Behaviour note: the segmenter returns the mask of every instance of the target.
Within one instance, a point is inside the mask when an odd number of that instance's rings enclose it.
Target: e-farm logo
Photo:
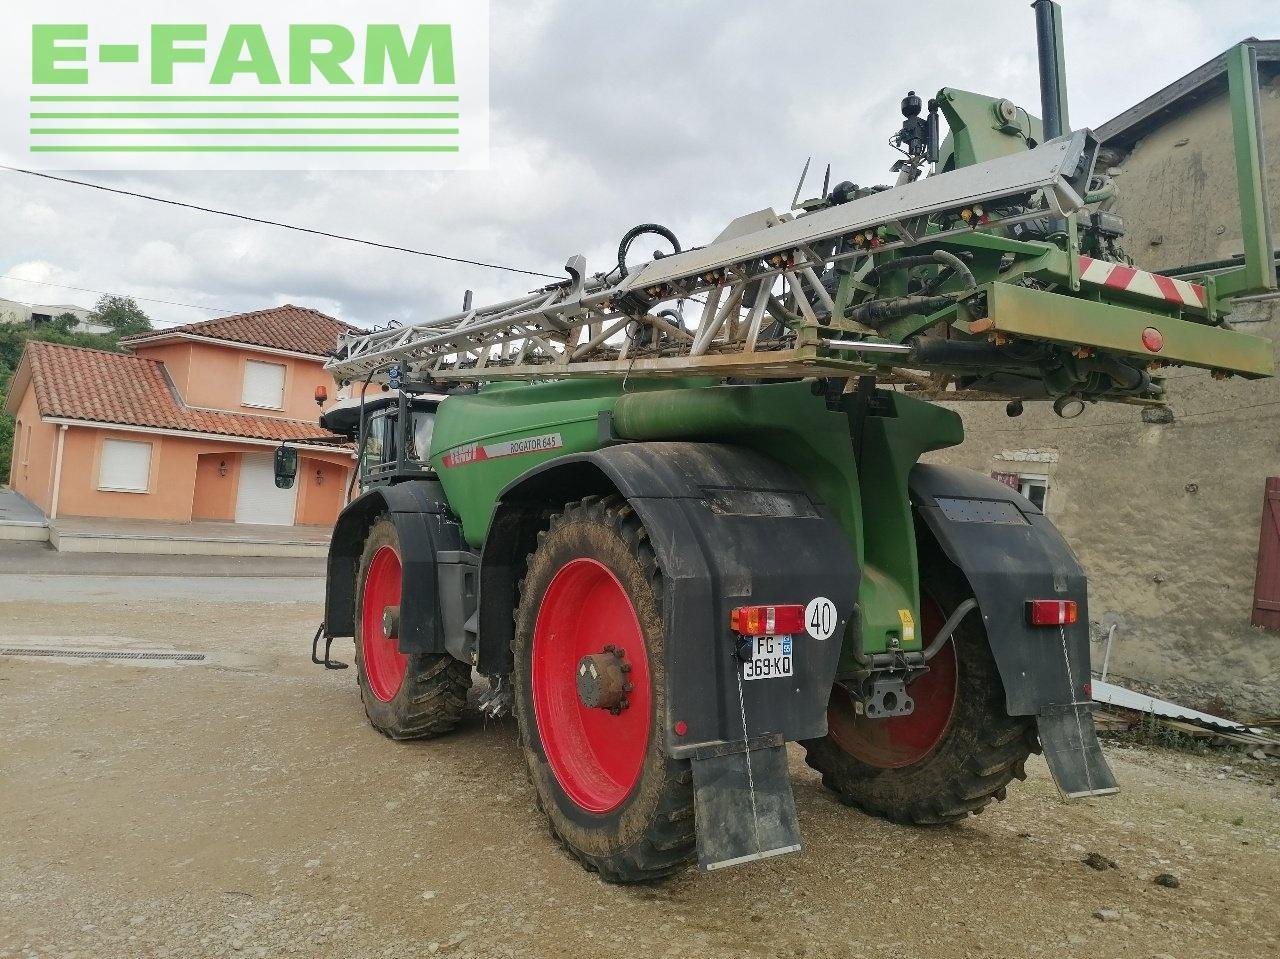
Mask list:
[[[52,169],[472,169],[488,165],[488,4],[483,0],[368,0],[359,4],[294,0],[265,4],[236,0],[182,4],[145,0],[115,3],[17,0],[18,29],[0,29],[0,74],[9,73],[0,96],[0,149],[7,165]]]

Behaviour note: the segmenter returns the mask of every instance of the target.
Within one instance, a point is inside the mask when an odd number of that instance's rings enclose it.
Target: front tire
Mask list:
[[[555,836],[588,868],[610,882],[637,882],[665,877],[689,865],[695,849],[692,778],[689,762],[672,760],[665,752],[664,632],[660,572],[644,526],[622,496],[588,497],[553,517],[531,556],[521,590],[513,647],[515,700],[522,747],[537,798]],[[584,688],[588,669],[593,680]]]
[[[383,612],[389,607],[399,607],[401,600],[401,548],[394,523],[384,515],[375,522],[366,541],[357,576],[358,611],[355,627],[355,655],[358,683],[365,712],[372,726],[390,738],[400,740],[433,737],[451,731],[461,719],[471,681],[471,667],[446,654],[401,653],[396,636],[386,634]]]
[[[808,764],[822,774],[824,785],[838,793],[843,803],[900,824],[937,825],[955,822],[1005,797],[1007,784],[1014,778],[1025,779],[1025,760],[1037,744],[1033,717],[1007,715],[1004,690],[979,613],[966,616],[950,641],[930,663],[931,670],[909,687],[917,709],[909,716],[872,720],[856,713],[848,689],[836,684],[828,708],[828,736],[803,743]],[[926,642],[932,638],[967,592],[954,577],[927,576],[922,586],[922,627]]]

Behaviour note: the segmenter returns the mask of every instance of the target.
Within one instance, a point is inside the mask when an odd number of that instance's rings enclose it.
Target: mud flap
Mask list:
[[[691,760],[694,782],[696,831],[699,868],[709,871],[800,851],[801,844],[784,743],[778,735],[754,740],[746,751],[742,744],[717,743],[698,748]]]
[[[1037,728],[1045,758],[1058,788],[1069,799],[1116,794],[1119,790],[1115,778],[1106,760],[1097,737],[1093,720],[1091,703],[1077,702],[1044,707],[1037,715]]]

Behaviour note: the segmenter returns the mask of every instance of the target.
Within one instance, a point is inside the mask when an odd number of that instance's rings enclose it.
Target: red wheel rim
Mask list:
[[[870,719],[855,712],[852,697],[843,685],[834,688],[828,711],[829,734],[842,750],[863,762],[879,768],[899,768],[912,765],[926,758],[943,738],[950,725],[956,701],[957,683],[957,665],[954,640],[949,642],[929,662],[930,670],[907,687],[916,707],[910,715],[883,719]],[[922,605],[922,630],[927,642],[932,639],[944,622],[936,603],[926,597]]]
[[[640,776],[649,740],[652,710],[647,649],[635,610],[623,586],[611,570],[595,560],[580,557],[564,565],[551,580],[539,608],[532,645],[532,693],[537,730],[548,761],[561,788],[575,804],[591,813],[605,813],[618,807],[632,791]],[[616,716],[605,709],[585,706],[578,695],[577,670],[582,657],[600,653],[607,644],[619,649],[632,670],[626,675],[634,688],[627,694],[629,705]]]
[[[383,614],[386,607],[400,605],[402,574],[401,563],[395,548],[383,545],[375,553],[365,579],[361,615],[361,638],[365,670],[370,689],[380,701],[389,702],[396,696],[402,684],[408,666],[408,657],[399,650],[397,638],[385,635]]]

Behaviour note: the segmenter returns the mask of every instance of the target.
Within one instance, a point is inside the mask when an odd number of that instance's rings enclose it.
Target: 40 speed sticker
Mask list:
[[[838,624],[838,617],[836,605],[829,598],[819,596],[813,599],[806,605],[804,613],[804,623],[807,634],[814,639],[825,640],[833,636]]]
[[[562,448],[564,444],[561,434],[557,432],[500,443],[487,445],[471,444],[453,450],[442,458],[442,466],[449,468],[499,458],[540,452]]]

